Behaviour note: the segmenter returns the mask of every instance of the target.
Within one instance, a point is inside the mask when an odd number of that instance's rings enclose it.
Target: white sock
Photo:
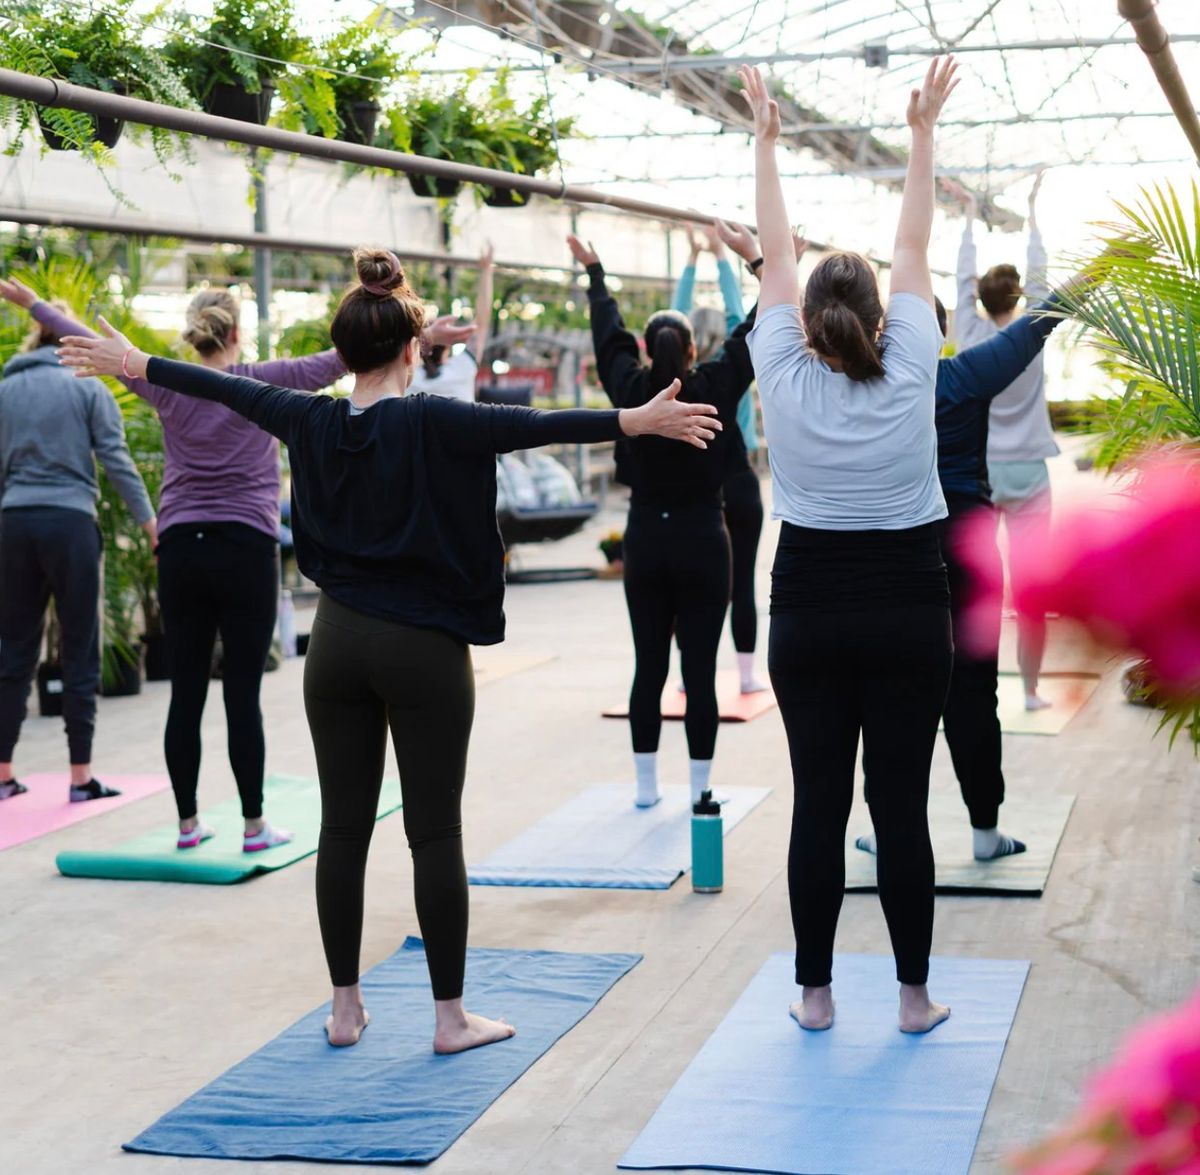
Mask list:
[[[642,753],[634,752],[634,759],[637,785],[636,804],[640,807],[651,807],[660,800],[657,778],[657,752],[648,752]]]
[[[748,653],[738,652],[736,656],[739,670],[741,693],[763,692],[767,687],[757,680],[754,670],[755,653]]]
[[[701,760],[689,759],[689,772],[691,795],[691,800],[693,804],[700,800],[703,792],[709,790],[709,782],[712,766],[712,760]]]

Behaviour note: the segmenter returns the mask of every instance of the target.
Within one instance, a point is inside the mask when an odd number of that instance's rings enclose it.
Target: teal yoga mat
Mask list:
[[[295,834],[288,844],[255,853],[244,853],[241,848],[243,824],[239,802],[235,797],[201,813],[204,821],[216,831],[215,837],[194,849],[176,850],[176,826],[170,824],[107,849],[61,852],[55,862],[64,876],[74,877],[212,884],[231,884],[286,867],[316,852],[320,825],[320,800],[317,780],[299,777],[270,775],[264,784],[264,805],[272,823]],[[399,781],[392,779],[383,782],[377,816],[381,818],[402,806]]]

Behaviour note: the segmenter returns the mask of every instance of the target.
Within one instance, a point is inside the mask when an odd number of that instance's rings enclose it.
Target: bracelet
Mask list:
[[[747,271],[753,275],[757,273],[764,263],[764,258],[760,255],[758,258],[747,265]]]
[[[128,369],[127,365],[128,357],[137,349],[131,346],[127,348],[122,357],[121,370],[124,377],[131,380],[135,378]]]

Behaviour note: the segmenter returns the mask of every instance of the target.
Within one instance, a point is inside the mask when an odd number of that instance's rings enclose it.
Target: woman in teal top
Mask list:
[[[748,453],[759,449],[752,389],[748,389],[737,406],[737,433],[730,432],[726,451],[728,455],[723,489],[724,517],[730,538],[732,563],[731,627],[738,661],[741,693],[746,694],[766,689],[754,677],[754,659],[757,637],[757,612],[755,600],[755,568],[764,515],[759,479],[749,463]],[[745,313],[739,280],[727,256],[725,244],[716,226],[706,226],[707,246],[716,258],[726,326],[719,336],[721,341],[745,319]],[[705,246],[700,236],[691,235],[691,256],[679,279],[671,308],[689,316],[693,310],[696,263]],[[731,249],[749,248],[752,255],[745,259],[751,264],[758,257],[756,243],[747,229],[727,228]]]

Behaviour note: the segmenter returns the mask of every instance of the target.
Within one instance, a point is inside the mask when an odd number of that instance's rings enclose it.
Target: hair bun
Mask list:
[[[369,292],[378,296],[385,296],[405,284],[405,275],[402,265],[394,253],[385,249],[374,249],[360,248],[355,250],[353,257],[358,278],[363,288]]]

